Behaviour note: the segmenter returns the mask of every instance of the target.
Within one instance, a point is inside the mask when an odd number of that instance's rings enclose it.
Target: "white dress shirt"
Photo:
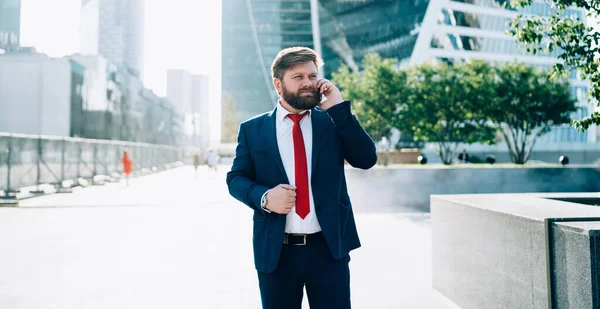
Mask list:
[[[310,212],[303,220],[296,212],[294,206],[289,214],[287,214],[285,230],[286,233],[295,233],[310,234],[322,231],[317,218],[314,203],[311,182],[312,170],[311,166],[312,162],[312,144],[313,138],[311,116],[310,111],[304,111],[310,114],[304,116],[300,122],[305,147],[308,171],[309,198]],[[293,127],[293,121],[287,115],[291,113],[287,111],[278,101],[276,113],[276,124],[277,142],[282,162],[290,184],[295,186],[295,174],[294,147],[292,131]]]

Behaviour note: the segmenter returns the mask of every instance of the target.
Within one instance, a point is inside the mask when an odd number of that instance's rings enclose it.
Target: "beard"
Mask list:
[[[282,82],[282,98],[292,107],[297,110],[308,110],[313,108],[317,106],[320,102],[320,98],[318,90],[313,88],[302,89],[297,92],[288,91],[284,84]],[[306,91],[310,91],[311,95],[303,95]]]

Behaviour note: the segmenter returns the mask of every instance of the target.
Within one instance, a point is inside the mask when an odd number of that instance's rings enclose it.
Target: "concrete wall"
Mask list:
[[[600,164],[600,143],[537,143],[533,150],[529,160],[532,161],[541,161],[549,163],[559,163],[559,157],[564,155],[568,156],[571,164]],[[485,160],[487,155],[494,155],[498,163],[512,163],[511,159],[505,143],[501,143],[496,145],[481,145],[477,144],[471,145],[461,145],[458,150],[466,149],[470,155],[475,155],[481,160]],[[441,163],[441,159],[437,156],[433,145],[428,144],[421,152],[428,158],[429,163]],[[591,131],[596,128],[590,128]]]
[[[565,145],[565,150],[544,150],[533,152],[529,160],[530,161],[540,161],[548,163],[559,163],[560,156],[567,156],[571,164],[600,164],[600,149],[593,149],[571,150],[570,151],[569,146]],[[493,155],[496,159],[496,163],[512,163],[509,153],[505,151],[491,151],[487,152],[469,152],[470,155],[474,155],[483,160],[489,155]],[[428,157],[429,163],[442,163],[440,159],[432,151],[424,154]]]
[[[374,168],[366,171],[352,168],[346,169],[346,175],[352,202],[357,211],[365,210],[387,212],[429,212],[429,199],[431,194],[509,193],[546,192],[600,192],[600,169],[596,167],[580,167],[572,166],[552,168],[519,167],[511,168],[499,168],[490,166],[478,167],[468,167],[435,167],[431,166]]]
[[[598,288],[600,280],[598,264],[597,243],[600,224],[588,218],[600,218],[600,208],[591,206],[548,199],[564,196],[592,196],[600,199],[600,193],[579,193],[564,194],[543,194],[449,195],[439,195],[431,197],[433,287],[464,309],[509,308],[549,308],[549,300],[554,296],[556,308],[600,308]],[[583,222],[553,223],[551,229],[550,246],[546,247],[546,235],[545,220],[556,218],[563,220],[584,220]],[[549,280],[553,280],[553,293],[549,294]],[[548,261],[547,247],[553,260]]]
[[[491,212],[467,206],[459,205],[444,201],[435,201],[432,205],[432,286],[463,309],[509,308],[514,309],[527,308],[546,309],[548,300],[546,291],[547,287],[546,274],[544,229],[543,221],[534,222],[530,219]]]
[[[599,242],[600,238],[600,222],[570,222],[568,223],[555,223],[552,231],[554,267],[554,280],[556,288],[556,308],[600,308],[600,268],[598,267],[600,260]]]

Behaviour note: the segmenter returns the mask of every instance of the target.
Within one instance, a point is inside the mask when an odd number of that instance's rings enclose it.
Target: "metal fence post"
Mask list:
[[[78,141],[78,153],[77,170],[77,177],[78,179],[81,178],[80,169],[80,167],[82,159],[82,140]]]
[[[146,144],[142,145],[142,159],[144,167],[145,168],[149,168],[147,160],[147,150],[148,148]]]
[[[115,169],[115,173],[121,174],[120,173],[120,169],[119,171],[121,157],[118,145],[116,145],[115,154],[116,152]]]
[[[5,194],[5,198],[9,196],[12,190],[11,189],[11,170],[12,158],[11,160],[12,152],[12,134],[9,134],[8,140],[7,159],[7,186]]]
[[[0,196],[0,206],[18,206],[18,200],[16,194],[13,194],[11,187],[11,170],[12,158],[11,160],[12,152],[12,135],[9,133],[8,142],[7,157],[6,161],[7,165],[7,185],[4,196]]]
[[[37,151],[37,171],[36,186],[36,190],[30,190],[29,192],[33,194],[41,194],[46,193],[40,188],[41,182],[41,167],[43,151],[42,148],[42,140],[41,136],[38,136]]]
[[[66,140],[63,136],[61,143],[61,170],[60,183],[58,186],[57,193],[72,193],[72,188],[68,188],[64,187],[64,182],[66,179],[65,169],[66,167]]]
[[[159,170],[158,157],[158,149],[156,145],[154,145],[152,146],[153,152],[153,167],[156,167],[157,172]]]
[[[93,161],[93,176],[95,176],[99,173],[97,173],[98,149],[98,144],[96,143],[94,143]]]
[[[64,137],[62,138],[61,147],[61,188],[62,186],[62,182],[65,181],[65,157],[66,145],[66,141]]]

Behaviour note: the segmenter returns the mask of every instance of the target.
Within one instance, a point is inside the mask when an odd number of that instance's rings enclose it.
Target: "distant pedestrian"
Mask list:
[[[129,175],[132,173],[133,169],[133,163],[129,156],[127,151],[125,151],[124,150],[122,159],[124,174],[125,172],[126,183],[127,187],[129,184]]]
[[[462,163],[469,163],[469,155],[466,150],[467,149],[463,149],[462,154],[461,152],[458,156],[459,161]]]
[[[199,152],[195,152],[193,155],[193,163],[195,174],[197,174],[198,167],[201,165],[201,159],[200,154]]]
[[[207,166],[215,171],[217,171],[218,161],[218,157],[212,149],[207,153],[206,162]]]

